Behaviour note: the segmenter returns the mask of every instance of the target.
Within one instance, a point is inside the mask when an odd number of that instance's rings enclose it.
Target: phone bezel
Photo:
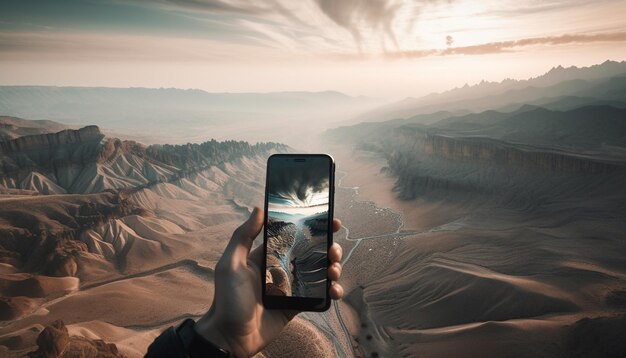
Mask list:
[[[324,157],[329,159],[329,214],[328,229],[327,252],[333,243],[333,233],[332,229],[334,214],[334,206],[335,164],[333,157],[327,154],[272,154],[267,161],[264,212],[265,215],[263,233],[263,255],[261,271],[262,295],[263,306],[269,309],[286,309],[304,311],[322,312],[328,310],[331,304],[329,293],[331,281],[327,277],[326,294],[326,298],[315,298],[266,295],[265,291],[266,283],[267,232],[267,228],[266,224],[268,217],[268,187],[267,185],[270,165],[270,161],[286,159],[286,160],[316,157]],[[328,268],[330,262],[327,255],[326,259]]]

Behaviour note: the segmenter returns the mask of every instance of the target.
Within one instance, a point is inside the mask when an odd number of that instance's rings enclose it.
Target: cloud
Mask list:
[[[267,183],[268,189],[268,194],[274,197],[284,198],[296,202],[307,202],[308,193],[313,192],[320,192],[329,188],[328,163],[324,160],[320,160],[314,165],[303,165],[301,170],[295,170],[291,167],[283,167],[278,164],[274,167],[270,169]]]
[[[458,55],[477,55],[494,54],[512,51],[525,47],[541,45],[554,45],[577,44],[600,42],[626,42],[626,32],[609,32],[607,33],[585,34],[566,34],[559,36],[552,36],[529,38],[515,40],[485,43],[481,44],[468,46],[450,47],[443,49],[431,49],[391,52],[386,54],[386,57],[393,58],[416,58],[439,55],[439,56]]]
[[[347,30],[352,39],[352,46],[356,46],[359,52],[375,47],[399,49],[398,28],[394,25],[400,15],[406,15],[410,19],[404,19],[407,23],[405,27],[410,31],[410,25],[418,15],[420,6],[429,3],[435,3],[444,0],[416,0],[412,1],[394,0],[320,0],[297,1],[287,0],[262,0],[254,1],[232,0],[160,0],[159,4],[179,9],[196,11],[200,10],[210,14],[219,13],[229,13],[236,17],[240,17],[249,22],[258,22],[264,28],[271,26],[276,26],[278,30],[291,29],[293,34],[304,33],[310,36],[320,36],[330,41],[341,39],[343,35],[339,29]],[[294,36],[294,40],[298,41],[301,36]],[[147,5],[146,0],[137,0]]]
[[[0,32],[0,56],[4,61],[11,60],[29,60],[36,59],[41,61],[60,60],[73,62],[90,61],[111,61],[124,62],[128,61],[145,62],[202,62],[206,61],[219,62],[230,62],[253,58],[266,58],[273,55],[271,50],[240,44],[231,44],[220,41],[205,39],[193,39],[135,35],[43,32],[29,33]]]
[[[586,6],[598,6],[599,3],[609,3],[617,1],[615,0],[596,0],[592,2],[585,0],[541,0],[539,1],[528,1],[524,2],[516,1],[510,2],[502,1],[494,2],[488,12],[483,14],[478,14],[478,16],[485,15],[493,16],[494,15],[505,17],[529,15],[552,12],[557,12],[573,8],[578,8]]]
[[[168,4],[182,8],[212,12],[227,12],[245,14],[266,14],[272,12],[284,10],[284,8],[278,2],[269,0],[261,1],[234,1],[212,0],[161,0],[161,4]]]
[[[338,25],[351,33],[356,43],[360,48],[363,38],[363,33],[365,29],[381,33],[394,44],[395,48],[398,49],[398,42],[395,34],[393,30],[393,23],[403,3],[390,0],[344,0],[340,1],[332,0],[315,0],[321,10],[325,14]]]

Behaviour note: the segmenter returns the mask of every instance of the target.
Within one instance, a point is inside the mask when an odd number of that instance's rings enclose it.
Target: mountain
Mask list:
[[[328,141],[355,143],[359,148],[392,153],[398,144],[405,141],[405,135],[411,137],[418,134],[425,138],[445,138],[449,141],[475,139],[475,143],[496,140],[504,144],[508,143],[512,146],[522,146],[528,150],[547,151],[564,151],[573,156],[584,156],[592,160],[626,162],[626,109],[603,105],[586,106],[567,111],[556,111],[530,105],[525,105],[512,112],[503,112],[492,110],[458,116],[451,116],[427,125],[411,120],[394,120],[383,122],[362,123],[357,125],[338,128],[327,132]]]
[[[436,93],[418,98],[410,98],[380,107],[357,117],[352,121],[374,121],[389,120],[397,118],[408,118],[412,116],[440,111],[481,111],[519,104],[532,104],[545,98],[567,96],[577,96],[593,98],[597,101],[614,101],[622,104],[626,103],[626,61],[619,62],[607,61],[601,64],[582,68],[574,67],[564,68],[560,66],[554,68],[543,75],[525,80],[517,80],[507,79],[500,82],[482,82],[473,86],[468,85],[440,93]]]
[[[557,67],[541,78],[464,88],[422,99],[404,101],[396,107],[385,108],[375,120],[329,130],[325,134],[344,170],[343,187],[353,187],[354,195],[365,203],[379,203],[402,215],[397,232],[367,240],[382,224],[362,224],[368,229],[360,234],[348,223],[349,237],[359,241],[342,264],[346,272],[359,272],[345,301],[360,312],[361,326],[369,330],[358,338],[368,342],[369,353],[384,356],[505,356],[509,355],[530,356],[622,356],[626,349],[623,327],[626,321],[623,284],[626,219],[626,77],[622,72],[624,63],[606,63],[586,69]],[[363,216],[356,205],[350,205],[347,215]],[[366,217],[368,222],[391,213]]]
[[[526,105],[530,105],[539,106],[547,109],[559,111],[566,111],[586,106],[601,105],[610,106],[618,108],[626,108],[626,101],[614,100],[601,100],[597,98],[571,95],[564,95],[566,96],[550,97],[546,97],[526,103],[511,103],[502,107],[496,108],[498,111],[507,112],[512,112]]]
[[[506,113],[490,111],[458,117],[451,117],[440,121],[430,126],[434,132],[438,132],[456,136],[480,136],[533,145],[548,147],[568,147],[575,151],[594,150],[600,150],[606,146],[614,146],[623,147],[626,143],[626,109],[603,105],[601,106],[586,106],[567,111],[555,111],[533,106],[525,106],[514,112]]]
[[[213,290],[214,268],[232,231],[263,195],[263,176],[268,155],[289,150],[285,145],[273,143],[251,144],[239,141],[210,141],[198,144],[149,146],[104,135],[97,126],[55,131],[57,124],[50,122],[12,121],[22,128],[35,128],[39,134],[26,135],[0,141],[0,322],[0,355],[23,355],[38,348],[40,352],[49,348],[50,331],[60,327],[55,321],[64,320],[70,335],[69,350],[86,348],[99,339],[113,340],[114,346],[100,347],[112,352],[118,350],[126,356],[141,356],[152,339],[131,328],[136,326],[149,327],[151,332],[173,318],[205,311]],[[90,340],[73,339],[77,331],[88,332]],[[179,300],[183,288],[188,299]],[[308,323],[307,329],[316,329]]]
[[[292,222],[290,223],[296,222],[305,217],[305,215],[301,214],[290,214],[285,212],[271,211],[272,210],[268,211],[268,215],[272,217],[271,218],[275,220],[279,220],[285,222]]]
[[[4,116],[0,116],[0,141],[10,139],[14,139],[21,136],[56,132],[70,128],[66,125],[48,120],[28,120],[15,117]]]
[[[249,141],[278,140],[277,132],[286,131],[285,138],[293,137],[292,125],[300,127],[308,125],[311,120],[315,120],[316,126],[323,126],[373,106],[372,99],[348,96],[334,91],[316,92],[234,93],[211,93],[196,89],[150,88],[57,87],[44,86],[0,86],[0,113],[7,115],[33,119],[45,119],[78,126],[97,125],[118,134],[123,133],[131,137],[140,135],[154,143],[176,143],[199,142],[207,138],[230,139],[244,139]]]
[[[124,141],[114,138],[105,138],[97,126],[90,126],[75,130],[65,130],[60,132],[26,136],[0,142],[0,190],[32,190],[47,194],[76,193],[83,194],[100,192],[111,189],[135,188],[178,179],[195,173],[209,167],[246,155],[253,155],[258,152],[273,149],[282,150],[284,146],[271,143],[252,145],[242,142],[218,142],[214,140],[200,144],[147,146],[131,141]]]

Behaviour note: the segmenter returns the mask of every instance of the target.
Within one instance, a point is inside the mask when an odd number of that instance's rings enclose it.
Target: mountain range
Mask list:
[[[0,113],[16,117],[41,120],[51,120],[75,126],[97,125],[127,139],[138,139],[145,143],[175,143],[202,142],[207,138],[257,140],[277,140],[281,130],[291,133],[291,126],[307,127],[309,121],[315,120],[318,125],[327,125],[374,105],[371,99],[360,97],[351,97],[335,91],[317,92],[233,93],[211,93],[196,89],[152,88],[61,87],[45,86],[0,86]],[[264,133],[268,134],[264,138],[258,139]]]
[[[597,65],[579,68],[574,66],[567,68],[555,67],[543,75],[526,80],[517,80],[507,79],[500,82],[482,82],[473,86],[468,85],[440,93],[436,93],[418,98],[407,98],[364,113],[354,118],[351,122],[377,121],[390,120],[398,118],[408,119],[414,116],[442,111],[448,111],[460,114],[471,112],[479,112],[491,109],[514,110],[525,104],[540,105],[550,109],[572,109],[580,105],[605,104],[626,108],[626,62],[607,61]]]

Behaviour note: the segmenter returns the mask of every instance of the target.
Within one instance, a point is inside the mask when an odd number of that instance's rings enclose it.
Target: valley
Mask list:
[[[110,134],[129,129],[111,122],[111,128],[77,127],[72,124],[0,116],[0,354],[22,356],[37,349],[37,336],[44,328],[68,333],[68,347],[98,347],[134,357],[140,356],[161,330],[187,317],[197,318],[210,306],[214,288],[214,268],[232,232],[254,206],[262,206],[266,157],[277,152],[308,151],[331,153],[337,163],[335,215],[344,225],[334,237],[344,250],[341,282],[346,294],[325,313],[301,313],[258,357],[320,356],[365,357],[622,356],[626,353],[623,334],[626,321],[626,240],[626,161],[625,62],[609,62],[585,68],[556,68],[539,77],[519,81],[485,82],[419,98],[410,98],[340,121],[334,119],[307,131],[318,123],[309,119],[278,128],[262,121],[246,128],[252,132],[266,124],[259,140],[277,130],[298,147],[275,143],[209,140],[200,143],[148,145]],[[316,231],[313,224],[303,229],[291,224],[271,228],[274,235],[294,238],[293,242],[280,242],[271,247],[280,253],[296,241],[294,236]],[[26,98],[43,96],[50,88],[22,88]],[[274,290],[287,295],[291,288],[281,284],[286,275],[275,275]],[[291,263],[278,255],[272,264],[283,273]],[[214,137],[228,137],[236,126],[234,122]],[[63,101],[74,100],[66,95],[78,89],[67,89],[56,94]],[[142,95],[191,94],[141,90]],[[314,249],[304,253],[313,261],[319,259]],[[106,90],[107,97],[118,99],[119,91]],[[298,280],[319,281],[316,275],[302,276]],[[287,220],[284,213],[274,212],[279,220]],[[195,126],[185,129],[193,139]],[[3,88],[13,97],[20,91]],[[312,134],[301,139],[299,130]]]

